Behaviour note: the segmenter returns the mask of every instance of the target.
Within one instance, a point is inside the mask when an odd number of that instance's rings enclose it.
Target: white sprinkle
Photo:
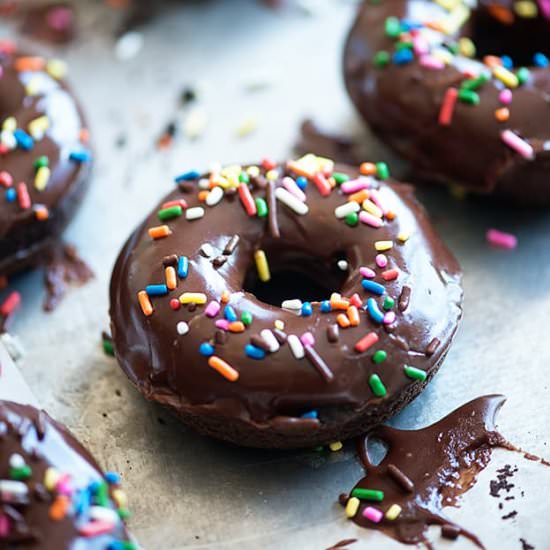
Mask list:
[[[260,335],[265,342],[268,347],[270,352],[273,353],[278,351],[280,347],[279,343],[270,329],[263,329],[260,333]]]
[[[292,310],[301,310],[302,306],[302,301],[299,299],[289,299],[291,300],[287,300],[283,301],[281,306],[283,309]]]
[[[196,108],[190,111],[185,121],[184,130],[186,137],[192,140],[198,139],[204,132],[207,124],[207,117],[205,112],[202,109]]]
[[[246,137],[256,131],[258,126],[258,122],[256,118],[250,117],[246,117],[238,127],[236,132],[238,137],[242,138]]]
[[[203,190],[207,190],[210,189],[210,183],[209,179],[205,178],[201,178],[198,182],[198,187]]]
[[[10,150],[16,149],[17,145],[17,141],[13,133],[9,131],[3,131],[1,132],[0,133],[0,142],[6,147]]]
[[[133,31],[132,32],[128,32],[119,38],[115,46],[115,55],[118,60],[125,61],[132,59],[139,53],[143,46],[144,41],[143,34]]]
[[[0,340],[5,347],[12,360],[16,363],[22,359],[25,354],[25,351],[18,337],[14,336],[7,332],[0,335]]]
[[[287,206],[297,214],[300,215],[304,215],[308,213],[309,209],[307,205],[298,199],[288,191],[282,187],[276,188],[275,194],[277,199]]]
[[[218,204],[223,198],[224,194],[224,190],[221,187],[217,186],[210,191],[205,201],[208,206],[214,206]]]
[[[91,519],[98,521],[104,521],[110,523],[117,524],[119,517],[115,510],[102,506],[91,506],[89,509],[89,514]]]
[[[349,266],[348,262],[345,260],[339,260],[337,263],[338,268],[343,271],[347,271]]]
[[[287,176],[282,179],[282,184],[287,191],[288,191],[302,202],[306,202],[306,194],[302,191],[293,178]]]
[[[178,334],[183,336],[189,332],[189,324],[183,321],[179,321],[176,326]]]
[[[209,243],[205,243],[201,246],[200,250],[203,256],[207,258],[211,257],[214,253],[215,252],[213,247]]]
[[[304,348],[298,336],[292,334],[288,336],[287,341],[292,352],[294,356],[297,360],[304,358],[305,354]]]
[[[25,465],[25,461],[21,455],[19,454],[12,454],[10,458],[9,463],[10,467],[15,469],[24,467]]]
[[[9,495],[24,496],[28,494],[28,488],[26,484],[22,482],[18,481],[6,480],[0,480],[0,496],[1,494],[4,500],[4,495]]]
[[[336,217],[339,219],[343,219],[349,214],[358,212],[361,209],[358,203],[354,201],[350,201],[335,208],[334,212]]]
[[[188,208],[186,211],[186,219],[190,221],[202,218],[203,217],[205,212],[203,207],[191,207],[193,208]]]

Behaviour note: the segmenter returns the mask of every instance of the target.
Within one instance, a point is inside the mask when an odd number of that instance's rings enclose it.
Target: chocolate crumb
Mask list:
[[[506,520],[514,518],[516,515],[517,517],[518,512],[514,510],[514,511],[511,512],[503,516],[502,517],[503,520]]]
[[[444,538],[451,540],[456,540],[460,534],[461,533],[461,529],[457,526],[452,524],[446,524],[442,526],[441,531],[441,536]]]

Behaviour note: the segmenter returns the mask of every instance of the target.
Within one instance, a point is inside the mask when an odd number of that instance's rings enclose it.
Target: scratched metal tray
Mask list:
[[[256,451],[231,447],[196,435],[182,428],[167,413],[143,401],[130,387],[112,359],[100,349],[100,331],[107,326],[107,293],[110,271],[120,246],[141,218],[171,186],[171,177],[183,168],[207,167],[214,161],[229,162],[288,156],[302,116],[309,114],[334,130],[363,133],[343,89],[341,74],[341,47],[355,10],[353,2],[316,0],[312,16],[297,7],[274,13],[249,0],[173,3],[162,16],[143,30],[144,48],[125,63],[115,58],[113,37],[116,20],[100,3],[78,2],[83,27],[78,42],[54,53],[71,61],[73,82],[87,110],[98,151],[93,188],[67,235],[96,270],[94,282],[72,292],[52,315],[40,311],[43,297],[39,273],[25,275],[14,282],[24,294],[24,307],[12,329],[27,349],[22,371],[44,406],[83,438],[106,468],[122,471],[132,500],[134,531],[146,549],[215,548],[297,548],[321,550],[349,537],[360,539],[352,548],[396,548],[400,545],[376,533],[360,529],[345,520],[337,501],[338,493],[351,489],[361,473],[351,445],[338,453]],[[480,201],[456,202],[441,188],[420,192],[438,227],[462,263],[465,273],[465,319],[444,366],[425,393],[393,421],[397,426],[413,428],[432,422],[472,397],[499,391],[510,398],[500,417],[499,427],[510,440],[536,454],[549,456],[550,365],[550,212],[523,211]],[[522,549],[520,537],[540,550],[550,548],[548,529],[550,470],[503,451],[496,451],[493,461],[464,499],[461,508],[447,511],[450,517],[478,534],[489,549]],[[169,121],[183,122],[190,112],[177,108],[182,87],[193,82],[201,89],[198,119],[208,121],[202,137],[194,141],[179,136],[169,150],[159,153],[153,145]],[[509,502],[489,496],[489,484],[497,468],[507,463],[520,465]],[[518,233],[519,248],[511,253],[488,249],[483,236],[490,226]],[[392,155],[368,135],[364,137],[370,158],[394,161]],[[257,123],[257,131],[243,140],[236,131],[247,119]],[[436,548],[470,548],[469,541],[443,542],[435,530]],[[0,21],[0,36],[13,33],[12,24]],[[511,520],[500,519],[515,509],[519,513]],[[399,174],[399,163],[393,162],[394,172]]]

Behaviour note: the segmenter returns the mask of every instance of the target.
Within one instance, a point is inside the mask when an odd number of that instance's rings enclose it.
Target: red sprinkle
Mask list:
[[[451,124],[458,96],[458,90],[452,87],[447,89],[443,101],[439,115],[439,124],[443,126],[450,126]]]
[[[238,191],[240,199],[246,211],[249,216],[255,216],[257,212],[256,204],[248,187],[244,182],[239,185]]]
[[[371,332],[359,340],[355,345],[355,350],[361,353],[365,352],[367,350],[371,347],[378,342],[379,338],[375,332]]]
[[[277,163],[273,160],[268,158],[264,158],[261,163],[262,167],[267,171],[275,169],[277,167]]]
[[[180,301],[179,300],[174,298],[175,299],[171,299],[169,303],[172,310],[177,311],[180,309],[181,305]]]
[[[356,293],[352,295],[350,299],[350,304],[356,306],[354,307],[361,308],[363,304],[363,303],[358,293]]]
[[[0,171],[0,185],[2,185],[5,187],[11,187],[13,184],[13,179],[11,175],[11,174],[6,171]]]
[[[180,206],[184,209],[187,209],[188,205],[184,199],[179,199],[177,200],[168,201],[162,205],[161,209],[165,209],[168,208],[175,206]]]
[[[22,209],[27,209],[31,207],[31,199],[28,191],[27,186],[24,182],[20,182],[17,186],[17,193],[19,204]]]
[[[320,193],[324,197],[329,196],[332,190],[330,183],[322,173],[318,173],[313,177],[313,181],[317,187]]]
[[[391,269],[391,270],[384,271],[382,274],[382,278],[386,281],[391,281],[397,279],[399,275],[399,271],[395,269]]]
[[[21,296],[19,292],[13,290],[5,300],[0,306],[0,313],[3,317],[7,317],[11,315],[19,306],[21,302]]]

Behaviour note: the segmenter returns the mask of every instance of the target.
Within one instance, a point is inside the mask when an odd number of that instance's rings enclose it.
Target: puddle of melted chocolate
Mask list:
[[[469,402],[436,423],[423,429],[404,431],[382,425],[359,440],[359,456],[367,474],[355,487],[350,496],[340,500],[345,505],[350,497],[358,494],[357,489],[368,489],[383,492],[383,500],[377,501],[360,499],[359,508],[352,520],[360,526],[379,530],[402,543],[411,544],[424,543],[427,548],[433,548],[427,538],[427,530],[430,525],[440,525],[445,538],[456,538],[461,534],[483,549],[482,543],[477,536],[452,522],[441,513],[444,507],[457,505],[459,496],[467,491],[475,484],[477,476],[489,463],[492,449],[496,447],[518,450],[507,442],[495,429],[495,417],[506,398],[500,395],[489,395]],[[387,454],[377,466],[370,461],[367,450],[368,440],[374,437],[387,445]],[[396,505],[401,508],[400,514],[393,520],[386,518],[386,512]],[[369,508],[374,509],[374,516],[383,514],[379,523],[375,523],[364,515]]]

